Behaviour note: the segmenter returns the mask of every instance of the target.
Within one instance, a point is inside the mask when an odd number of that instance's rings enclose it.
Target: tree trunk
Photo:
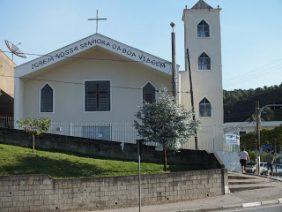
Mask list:
[[[164,171],[167,171],[167,152],[166,147],[167,146],[163,145],[163,159]]]
[[[36,135],[32,134],[32,152],[35,153],[35,136]]]

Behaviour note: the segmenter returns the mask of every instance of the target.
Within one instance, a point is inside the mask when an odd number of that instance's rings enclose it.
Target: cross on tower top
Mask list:
[[[96,13],[96,18],[89,18],[88,21],[96,21],[96,33],[98,33],[98,29],[99,21],[104,21],[108,19],[106,18],[99,18],[99,14],[98,9]]]

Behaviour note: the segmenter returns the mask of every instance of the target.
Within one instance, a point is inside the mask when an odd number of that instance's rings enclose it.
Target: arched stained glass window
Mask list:
[[[211,117],[211,103],[207,100],[209,99],[205,98],[199,103],[199,113],[200,117]]]
[[[205,53],[205,52],[201,54],[198,59],[198,69],[201,70],[211,70],[211,60],[209,56]]]
[[[53,112],[53,90],[47,83],[41,90],[41,104],[40,109],[41,107],[41,112]]]
[[[154,103],[156,100],[156,90],[154,86],[150,83],[148,82],[143,88],[143,102],[146,103]]]
[[[209,25],[203,20],[198,24],[197,29],[198,33],[198,37],[210,37],[210,32]]]

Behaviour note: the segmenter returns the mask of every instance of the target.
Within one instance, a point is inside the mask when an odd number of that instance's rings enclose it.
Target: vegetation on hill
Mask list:
[[[10,175],[31,174],[45,174],[55,178],[78,177],[103,176],[115,176],[134,175],[138,173],[138,164],[135,162],[128,162],[113,160],[97,159],[82,157],[66,154],[43,151],[36,151],[36,155],[32,154],[32,149],[0,144],[0,176]],[[142,174],[163,173],[163,168],[161,164],[147,163],[142,163]]]
[[[240,89],[229,91],[224,90],[223,97],[224,95],[224,122],[239,122],[251,120],[252,116],[255,112],[256,103],[258,100],[261,106],[274,103],[278,104],[282,104],[282,83],[278,86],[272,86],[268,87],[266,86],[262,88],[244,90]],[[282,120],[282,109],[277,109],[275,110],[268,110],[266,114],[263,114],[263,120]]]

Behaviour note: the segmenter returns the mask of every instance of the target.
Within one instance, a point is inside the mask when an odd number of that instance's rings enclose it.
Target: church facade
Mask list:
[[[157,99],[158,89],[165,88],[171,91],[171,63],[167,61],[142,51],[119,42],[100,34],[95,34],[70,45],[22,65],[16,68],[16,79],[15,116],[16,120],[28,117],[49,117],[52,121],[52,133],[62,134],[119,141],[134,142],[136,137],[133,127],[136,111],[143,105],[143,101],[147,101],[151,102]]]
[[[95,34],[31,61],[16,67],[15,92],[15,120],[30,117],[49,117],[52,121],[51,133],[54,133],[126,142],[134,142],[138,136],[133,126],[136,113],[144,101],[149,102],[157,101],[159,89],[166,88],[170,93],[172,89],[172,64],[168,61],[117,41],[100,34]],[[189,49],[196,117],[200,120],[201,126],[198,132],[199,148],[207,150],[211,152],[222,149],[223,141],[223,114],[221,68],[220,25],[220,9],[214,9],[201,0],[193,8],[184,10],[183,17],[185,32],[185,52]],[[189,110],[192,110],[190,95],[183,91],[188,91],[190,86],[187,58],[185,56],[186,66],[184,71],[180,71],[177,65],[177,98],[179,103]],[[192,138],[185,148],[195,148]]]

